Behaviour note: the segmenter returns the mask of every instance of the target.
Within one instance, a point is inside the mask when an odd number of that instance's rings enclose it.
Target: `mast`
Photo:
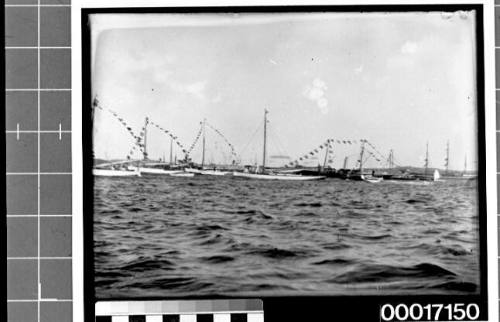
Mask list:
[[[325,170],[327,162],[329,151],[330,139],[327,139],[326,145],[327,145],[323,166],[323,171]]]
[[[359,168],[360,174],[362,174],[363,168],[363,162],[364,148],[364,144],[365,140],[362,140],[361,143],[360,160],[359,158],[360,165]]]
[[[465,174],[467,170],[467,155],[465,155],[464,165],[464,169],[463,173]]]
[[[449,165],[449,141],[447,141],[446,150],[445,167],[446,174],[448,173]]]
[[[170,150],[169,163],[172,164],[173,158],[173,138],[171,138],[170,143]]]
[[[394,168],[394,164],[393,149],[390,149],[390,151],[389,156],[387,161],[389,169],[390,169]]]
[[[347,156],[344,158],[343,169],[347,169],[348,156]]]
[[[427,175],[428,168],[429,162],[428,157],[429,159],[428,150],[428,141],[426,144],[426,156],[424,161],[425,161],[424,167],[425,165],[425,170],[424,174]]]
[[[204,119],[202,125],[202,131],[203,135],[202,142],[202,156],[201,167],[203,168],[205,160],[205,147],[206,143],[205,130],[205,125],[206,119]]]
[[[263,173],[265,171],[266,153],[267,134],[267,116],[268,112],[266,108],[264,111],[264,128],[263,153],[262,169]]]
[[[144,161],[146,161],[148,160],[147,145],[147,126],[149,122],[149,121],[148,117],[145,118],[144,131],[144,148],[143,155]]]

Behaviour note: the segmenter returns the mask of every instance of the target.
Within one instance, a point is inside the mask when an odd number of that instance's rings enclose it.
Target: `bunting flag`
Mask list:
[[[187,155],[191,155],[190,154],[196,145],[200,138],[203,130],[203,122],[200,122],[200,128],[196,136],[194,141],[193,142],[190,146],[186,153]]]
[[[124,126],[124,127],[130,135],[134,138],[134,142],[136,145],[141,142],[141,137],[136,135],[132,129],[132,127],[127,124],[122,117],[121,117],[114,111],[108,108],[106,108],[101,105],[96,97],[93,102],[93,107],[101,110],[106,111],[113,115],[116,118],[120,124]],[[144,149],[143,146],[139,146],[141,152],[144,153]]]
[[[228,146],[229,147],[231,151],[231,155],[232,155],[234,159],[238,159],[238,156],[234,148],[234,147],[222,132],[210,124],[205,121],[205,125],[207,126],[220,136]]]
[[[376,161],[385,160],[385,156],[371,143],[366,139],[340,139],[328,138],[325,142],[319,145],[318,148],[313,149],[309,152],[300,157],[293,161],[288,163],[288,165],[297,165],[301,161],[309,160],[326,148],[328,149],[327,163],[332,163],[330,157],[333,156],[333,144],[354,145],[359,144],[357,143],[365,144],[365,151],[371,156],[373,156]],[[366,148],[370,148],[374,152],[368,152]],[[360,162],[358,159],[358,163]]]
[[[146,133],[146,124],[144,124],[140,131],[139,135],[136,139],[135,145],[133,145],[127,156],[127,160],[131,160],[133,156],[137,149],[138,146],[139,148],[142,153],[144,158],[147,159],[148,154],[147,153],[144,149],[144,147],[145,147],[143,143],[141,143]]]
[[[385,159],[383,160],[387,159],[387,156],[383,154],[370,142],[366,140],[365,139],[365,143],[378,155],[379,159]]]
[[[180,147],[182,152],[187,155],[187,151],[184,147],[182,143],[178,141],[178,136],[173,135],[172,132],[164,128],[160,125],[150,120],[149,123],[154,126],[162,132],[172,138],[172,139],[178,147]]]

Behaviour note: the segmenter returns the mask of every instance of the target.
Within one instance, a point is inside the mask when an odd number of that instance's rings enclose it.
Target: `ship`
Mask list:
[[[263,156],[262,167],[255,167],[255,172],[251,172],[249,168],[247,168],[242,172],[234,171],[232,176],[252,179],[271,180],[279,180],[298,181],[302,181],[321,180],[327,178],[324,176],[308,176],[283,172],[278,172],[270,171],[266,169],[267,138],[267,127],[268,121],[267,116],[268,112],[266,108],[264,111],[264,124],[263,147]]]

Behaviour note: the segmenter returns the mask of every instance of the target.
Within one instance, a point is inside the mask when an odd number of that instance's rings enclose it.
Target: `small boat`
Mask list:
[[[233,176],[238,177],[242,177],[256,179],[273,180],[277,180],[300,181],[304,181],[321,180],[327,178],[324,176],[308,176],[289,174],[281,174],[257,173],[237,172],[233,172]]]
[[[121,170],[110,169],[94,168],[92,172],[94,176],[105,177],[134,177],[132,176],[138,177],[142,175],[139,171]]]
[[[383,178],[381,177],[375,177],[371,175],[361,175],[361,180],[366,181],[364,182],[374,183],[378,183],[383,181]]]

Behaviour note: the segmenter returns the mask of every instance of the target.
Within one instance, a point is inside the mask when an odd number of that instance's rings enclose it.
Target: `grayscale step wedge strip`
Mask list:
[[[95,308],[96,322],[264,322],[263,304],[261,300],[256,299],[242,300],[237,300],[197,300],[175,301],[109,301],[97,302]]]

